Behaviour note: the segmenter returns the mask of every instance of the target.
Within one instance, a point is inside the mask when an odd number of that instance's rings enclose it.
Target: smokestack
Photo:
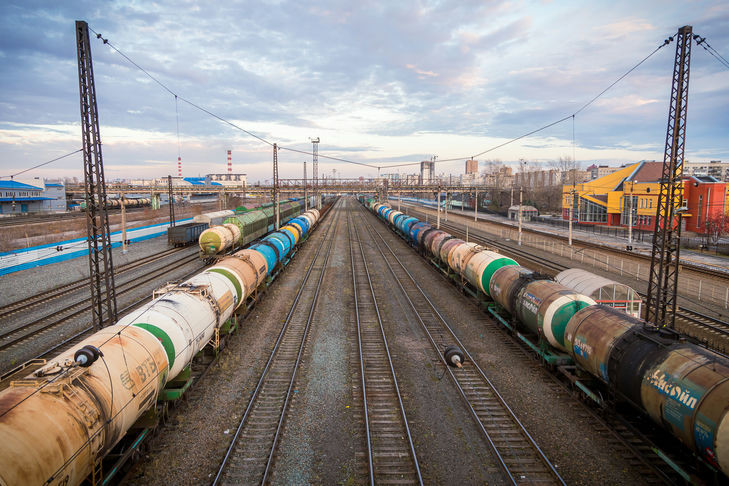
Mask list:
[[[232,167],[231,154],[231,150],[227,150],[227,160],[228,174],[232,174]]]
[[[181,158],[182,157],[178,156],[178,176],[181,177],[182,175],[182,171],[181,166],[182,168],[181,162]]]

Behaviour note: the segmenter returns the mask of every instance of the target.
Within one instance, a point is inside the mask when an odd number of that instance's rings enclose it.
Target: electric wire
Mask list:
[[[693,38],[697,45],[701,46],[702,48],[712,56],[721,64],[729,69],[729,61],[725,58],[709,44],[705,37],[701,37],[699,34],[694,34]]]
[[[83,149],[79,149],[74,151],[42,163],[16,173],[11,175],[5,176],[0,177],[1,178],[13,178],[17,176],[27,172],[41,167],[57,161],[71,156],[75,154],[83,151]]]
[[[478,157],[498,149],[563,122],[574,117],[588,107],[627,76],[644,63],[655,54],[663,47],[669,44],[674,40],[672,36],[664,40],[663,44],[660,45],[644,58],[597,95],[590,100],[573,113],[560,119],[529,132],[485,150],[470,157]],[[434,160],[434,163],[460,161],[468,158],[468,156]],[[420,164],[420,162],[412,162],[383,166],[382,168],[398,167],[416,165]]]
[[[177,94],[176,96],[175,94],[175,101],[176,123],[177,136],[178,154],[178,161],[181,157],[181,145],[180,140],[179,119],[178,98]]]
[[[129,57],[100,34],[96,32],[93,28],[88,27],[96,36],[99,39],[137,68],[174,97],[176,104],[178,99],[220,121],[236,129],[241,131],[267,145],[274,146],[272,142],[250,131],[245,129],[238,125],[183,97],[178,94]],[[317,155],[321,158],[363,166],[374,168],[379,168],[374,165],[326,155],[320,153]],[[279,149],[313,156],[312,152],[282,146],[278,146]],[[179,125],[178,127],[178,153],[179,151]]]

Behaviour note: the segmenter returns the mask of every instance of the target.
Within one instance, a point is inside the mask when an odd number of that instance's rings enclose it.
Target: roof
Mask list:
[[[204,185],[204,178],[187,177],[183,179],[184,181],[194,185]]]
[[[706,183],[719,183],[723,181],[721,181],[712,176],[694,175],[696,176],[692,176],[689,178],[697,182]]]
[[[627,179],[637,183],[656,182],[660,181],[663,170],[663,162],[647,161],[641,163],[640,167]]]
[[[523,207],[522,205],[522,211],[531,211],[538,212],[538,211],[535,207],[531,206],[524,205]],[[514,205],[509,208],[509,211],[518,211],[519,209],[519,205]]]
[[[64,187],[64,185],[59,183],[45,183],[45,186],[48,187]]]
[[[42,188],[26,184],[12,180],[0,180],[0,189],[30,190],[41,191],[44,189]]]
[[[0,202],[11,202],[15,201],[16,203],[23,202],[43,201],[46,200],[56,200],[56,198],[46,197],[14,197],[16,198],[8,197],[0,198]]]
[[[628,286],[578,268],[572,268],[563,271],[555,276],[555,280],[560,284],[600,301],[621,300],[639,300],[640,298],[632,288]]]

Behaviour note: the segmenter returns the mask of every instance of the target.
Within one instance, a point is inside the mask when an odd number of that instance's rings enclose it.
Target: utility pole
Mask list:
[[[628,227],[628,243],[632,245],[632,237],[633,215],[633,182],[631,181],[629,201]]]
[[[450,193],[447,189],[446,193],[445,204],[444,203],[445,213],[445,221],[448,221],[448,208],[450,197]]]
[[[101,142],[88,25],[85,21],[76,21],[75,25],[76,31],[82,137],[83,152],[89,270],[93,326],[99,330],[107,320],[111,325],[116,321],[117,315],[113,264],[107,206],[106,190],[104,174]]]
[[[176,225],[175,216],[174,201],[174,197],[172,187],[172,180],[171,175],[168,175],[168,198],[170,218],[170,227],[174,227]]]
[[[305,211],[308,211],[308,194],[307,179],[306,160],[304,160],[303,163],[303,177],[304,193],[305,207]]]
[[[122,254],[126,254],[128,250],[127,249],[127,233],[126,210],[125,208],[126,204],[125,196],[122,193],[120,199],[121,215],[122,237]]]
[[[314,194],[316,201],[315,207],[319,209],[321,208],[320,203],[321,199],[319,195],[318,186],[318,144],[320,143],[320,139],[318,136],[316,139],[312,138],[311,141],[313,145],[312,152],[312,163],[313,161],[312,175],[314,190]]]
[[[646,321],[660,327],[673,328],[675,319],[677,287],[680,253],[681,215],[684,210],[682,198],[683,183],[680,177],[683,171],[689,80],[692,26],[684,26],[679,29],[675,37],[676,49],[662,173],[660,181],[660,190],[654,228],[650,270],[646,302]]]
[[[280,188],[279,185],[278,156],[277,158],[278,148],[275,142],[273,148],[273,199],[275,218],[275,229],[278,230],[280,226],[280,218],[279,195]]]
[[[572,247],[573,227],[573,215],[574,203],[575,191],[574,185],[570,193],[570,197],[568,198],[569,202],[568,219],[569,219],[568,223],[569,227],[568,236],[568,245]]]
[[[441,193],[441,189],[439,184],[438,188],[437,201],[437,224],[436,228],[440,230],[440,209]]]
[[[520,245],[521,247],[522,241],[522,186],[520,186],[519,197],[519,201],[518,224],[518,245]]]
[[[478,197],[478,191],[476,188],[474,198],[474,221],[477,221],[477,217]]]
[[[402,187],[402,183],[403,182],[399,181],[398,190],[398,211],[401,211],[401,197]]]

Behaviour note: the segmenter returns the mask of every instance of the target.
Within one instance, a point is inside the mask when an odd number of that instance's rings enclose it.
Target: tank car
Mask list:
[[[180,284],[169,286],[155,299],[120,319],[116,324],[95,333],[74,348],[51,359],[46,365],[14,382],[0,393],[0,484],[79,484],[98,472],[103,459],[134,425],[157,401],[165,386],[188,369],[193,357],[205,347],[233,314],[264,281],[270,272],[283,258],[283,252],[274,252],[275,260],[260,249],[271,247],[261,243],[262,247],[241,250]],[[305,213],[305,223],[293,230],[303,237],[319,221],[319,211],[313,210]],[[266,241],[289,241],[289,252],[294,243],[285,231],[279,231]]]
[[[565,336],[568,351],[577,365],[619,392],[622,396],[647,413],[651,419],[668,430],[684,444],[708,462],[725,472],[729,471],[729,359],[704,348],[680,341],[674,332],[656,328],[617,309],[602,305],[596,305],[581,310],[575,314],[566,327]]]

